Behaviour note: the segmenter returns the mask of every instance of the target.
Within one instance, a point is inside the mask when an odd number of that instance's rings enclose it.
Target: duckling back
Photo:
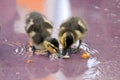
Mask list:
[[[71,32],[74,36],[74,37],[76,40],[75,41],[79,39],[79,38],[83,39],[82,38],[87,31],[87,26],[85,21],[79,17],[72,17],[70,18],[64,22],[60,25],[59,38],[61,36],[66,32]]]
[[[51,22],[48,20],[47,19],[45,16],[37,12],[32,12],[28,14],[26,18],[26,24],[25,29],[27,33],[31,39],[33,43],[33,47],[34,46],[37,48],[43,47],[43,42],[46,38],[51,36],[53,26],[52,28],[52,26]]]

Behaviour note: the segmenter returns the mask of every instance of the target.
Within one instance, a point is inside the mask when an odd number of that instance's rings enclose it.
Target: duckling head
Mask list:
[[[59,44],[57,40],[58,39],[52,38],[46,38],[44,42],[44,45],[47,50],[51,53],[53,53],[58,54],[59,52]]]
[[[68,49],[74,42],[74,38],[73,33],[69,32],[66,32],[62,35],[61,40],[62,41],[60,41],[63,47],[63,49]]]

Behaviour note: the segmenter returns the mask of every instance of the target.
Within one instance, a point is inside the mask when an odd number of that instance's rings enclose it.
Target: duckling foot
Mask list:
[[[70,58],[70,53],[69,49],[67,50],[65,50],[62,55],[63,55],[62,58],[66,59]]]

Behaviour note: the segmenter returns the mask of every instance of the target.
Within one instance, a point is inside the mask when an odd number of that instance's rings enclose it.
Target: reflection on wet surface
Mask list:
[[[61,80],[62,77],[62,80],[71,79],[69,80],[78,79],[84,79],[91,78],[91,79],[95,78],[96,75],[99,75],[99,71],[95,68],[100,62],[93,56],[92,55],[97,54],[98,54],[98,51],[94,49],[89,49],[89,46],[87,44],[83,43],[81,47],[84,51],[91,53],[91,57],[87,60],[80,58],[80,54],[73,54],[71,58],[67,60],[61,59],[53,60],[51,61],[49,57],[43,56],[33,56],[29,59],[32,59],[33,61],[33,63],[25,63],[27,62],[25,61],[30,58],[26,56],[27,53],[26,48],[26,43],[14,42],[11,41],[11,42],[6,39],[0,43],[2,46],[1,45],[2,52],[4,52],[9,51],[6,54],[2,53],[0,58],[2,62],[1,67],[1,73],[4,80],[8,79],[8,77],[6,78],[5,76],[10,76],[9,78],[14,80],[18,79],[18,80],[20,79],[24,80],[24,78],[29,80],[42,80],[42,78],[46,78],[46,76],[52,75],[54,79],[52,80]],[[10,74],[12,75],[9,75]]]
[[[15,15],[14,17],[9,15],[10,14],[5,14],[8,18],[4,18],[3,23],[1,27],[0,46],[0,76],[1,80],[54,80],[119,80],[120,69],[118,68],[120,67],[119,63],[120,54],[119,56],[120,48],[120,19],[119,21],[120,15],[119,16],[120,1],[118,0],[109,0],[109,2],[104,0],[93,0],[89,1],[87,0],[81,1],[77,0],[70,1],[71,13],[75,16],[81,16],[87,21],[89,29],[89,31],[81,46],[81,51],[77,53],[72,55],[70,59],[62,59],[50,60],[50,58],[45,56],[37,55],[33,56],[30,58],[26,56],[27,54],[27,50],[26,50],[29,39],[24,30],[24,17],[27,12],[30,12],[18,2],[16,9],[12,9]],[[51,9],[51,10],[50,14],[46,14],[53,22],[55,25],[55,34],[57,31],[58,26],[64,18],[61,14],[63,14],[60,10],[59,13],[56,12],[56,15],[52,16],[51,15],[56,10]],[[79,55],[85,52],[91,53],[91,57],[88,59],[82,59]],[[27,59],[31,59],[34,61],[31,63],[26,63]],[[68,14],[65,18],[67,17],[71,16],[71,14]],[[58,15],[61,16],[61,19],[57,18]],[[54,2],[54,0],[51,2],[55,3],[59,3],[59,0],[58,2]],[[52,35],[55,37],[58,35],[54,34]],[[15,4],[14,0],[13,0],[13,3],[10,4]],[[1,13],[0,16],[4,14],[5,13]],[[1,7],[0,10],[2,10]],[[0,5],[2,4],[1,2]]]

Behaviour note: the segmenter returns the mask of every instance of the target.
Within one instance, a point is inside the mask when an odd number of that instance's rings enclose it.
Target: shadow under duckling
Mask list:
[[[34,12],[36,11],[29,13],[26,17],[26,23],[25,30],[30,38],[32,42],[32,49],[34,54],[36,50],[43,50],[47,49],[49,52],[53,52],[55,48],[56,51],[58,48],[58,43],[57,45],[52,43],[57,42],[58,42],[55,38],[51,38],[52,30],[53,30],[53,26],[52,22],[48,20],[45,16],[38,12]],[[45,46],[48,45],[53,45],[51,46],[49,47],[52,47],[52,48],[50,49],[47,47]],[[52,46],[57,46],[55,47],[53,47]],[[53,50],[51,49],[53,48],[53,49]]]
[[[59,40],[62,46],[62,52],[63,58],[70,58],[70,53],[74,53],[78,51],[81,44],[83,38],[85,34],[88,30],[86,23],[82,18],[78,17],[72,17],[70,18],[64,22],[60,25],[59,36],[58,35],[59,39]],[[78,42],[76,41],[79,41],[79,43],[76,49],[72,49],[71,47],[74,43]]]

